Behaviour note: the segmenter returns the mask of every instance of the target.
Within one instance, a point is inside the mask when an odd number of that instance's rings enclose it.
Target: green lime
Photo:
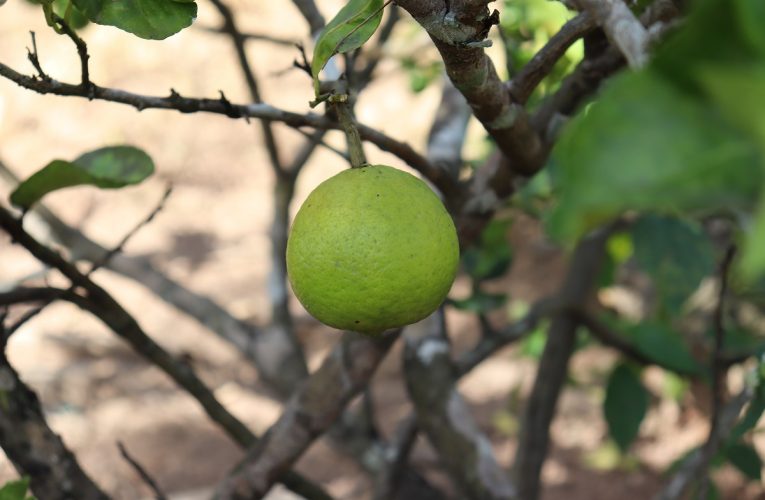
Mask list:
[[[296,215],[287,244],[287,270],[294,293],[309,313],[325,324],[341,329],[373,334],[419,321],[434,311],[444,300],[454,279],[459,259],[458,239],[453,221],[437,196],[423,181],[407,173],[388,166],[376,165],[346,170],[323,182],[310,194]]]

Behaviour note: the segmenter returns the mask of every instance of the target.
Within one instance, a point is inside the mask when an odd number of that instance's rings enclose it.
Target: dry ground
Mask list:
[[[159,173],[143,185],[111,193],[82,187],[51,195],[47,200],[60,216],[106,246],[113,244],[155,205],[167,181],[176,187],[162,214],[130,242],[126,252],[149,256],[165,272],[195,291],[211,296],[240,317],[268,321],[266,282],[269,248],[268,233],[272,179],[256,127],[221,117],[136,110],[115,104],[37,95],[0,79],[0,158],[21,175],[28,174],[54,158],[71,158],[104,144],[130,143],[144,148],[155,159]],[[194,402],[89,316],[68,305],[54,305],[14,335],[8,350],[11,361],[41,396],[51,424],[76,453],[86,470],[116,499],[138,499],[150,494],[116,451],[118,439],[157,478],[164,489],[178,498],[196,498],[216,483],[241,454],[206,418]],[[565,391],[553,429],[554,449],[544,472],[546,500],[648,498],[661,486],[661,470],[704,436],[707,427],[699,416],[665,400],[654,406],[634,450],[641,463],[614,467],[604,446],[606,430],[600,411],[603,378],[614,361],[613,354],[600,348],[578,352],[573,363],[574,384]],[[93,78],[98,84],[165,96],[172,86],[183,95],[214,96],[222,89],[231,101],[246,101],[246,92],[226,38],[193,28],[163,42],[143,41],[109,27],[90,27],[83,33],[90,46]],[[139,284],[100,270],[96,276],[159,342],[176,354],[188,354],[222,401],[259,433],[279,416],[280,405],[263,393],[256,372],[229,346],[149,293]],[[480,366],[460,384],[504,465],[512,461],[517,411],[509,392],[530,387],[534,364],[509,348]],[[358,106],[361,120],[422,149],[439,96],[435,86],[416,96],[407,91],[407,81],[394,64],[385,64]],[[17,69],[32,71],[26,57],[30,29],[35,30],[44,69],[59,79],[75,81],[79,72],[72,44],[45,28],[41,12],[22,0],[11,0],[0,9],[0,60]],[[509,237],[517,252],[512,273],[494,286],[509,288],[516,300],[531,300],[554,289],[561,273],[562,259],[545,241],[534,223],[517,223]],[[296,71],[283,72],[297,55],[293,50],[255,42],[249,48],[267,102],[289,109],[304,110],[312,92],[307,77]],[[298,470],[327,485],[341,499],[364,499],[369,485],[360,469],[321,440],[298,463]],[[239,1],[235,3],[248,30],[302,40],[307,29],[290,2]],[[374,378],[374,394],[382,428],[389,432],[408,410],[397,347]],[[302,339],[314,368],[337,339],[337,333],[316,324],[294,303]],[[0,285],[41,270],[40,265],[0,236]],[[300,178],[295,207],[320,180],[344,167],[329,151],[318,151]],[[470,317],[452,311],[448,317],[457,350],[470,346],[476,326]],[[719,477],[729,498],[756,498],[763,490],[755,486],[745,487],[736,472],[724,470]],[[448,488],[448,479],[438,475],[436,457],[421,439],[413,456],[414,463]],[[300,136],[287,128],[276,126],[285,157],[301,142]],[[198,26],[214,26],[219,20],[208,4],[201,2]],[[0,483],[16,475],[10,463],[0,454]],[[396,159],[369,147],[370,159],[401,166]],[[661,375],[652,373],[648,380],[660,395]],[[333,12],[341,1],[321,1],[325,13]],[[465,293],[465,284],[457,282],[454,294]],[[333,133],[331,143],[341,145],[341,138]],[[481,134],[473,124],[471,138]],[[468,147],[468,157],[481,145]]]

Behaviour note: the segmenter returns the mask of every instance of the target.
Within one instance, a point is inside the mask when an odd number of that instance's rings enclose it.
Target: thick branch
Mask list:
[[[400,331],[393,331],[377,337],[366,337],[349,331],[318,370],[310,376],[290,400],[279,419],[249,452],[246,457],[220,486],[215,496],[220,499],[246,499],[263,496],[315,439],[326,431],[337,419],[345,407],[368,383],[375,370],[398,336]]]
[[[475,115],[495,141],[504,154],[512,160],[512,168],[520,174],[527,176],[534,175],[543,165],[546,155],[542,142],[530,125],[525,111],[522,106],[511,101],[510,96],[497,74],[494,65],[482,48],[486,45],[485,37],[496,19],[490,15],[485,2],[452,2],[450,10],[441,2],[430,1],[400,0],[397,4],[406,10],[427,30],[444,61],[447,73],[457,89],[465,96]]]
[[[531,394],[525,408],[514,470],[521,497],[525,500],[535,500],[539,494],[541,469],[547,454],[549,442],[549,428],[555,413],[557,402],[568,371],[568,363],[575,344],[578,322],[568,311],[563,311],[553,316]],[[601,230],[596,234],[584,240],[579,244],[572,257],[569,270],[561,292],[561,300],[568,305],[583,304],[588,297],[599,269],[609,231]]]
[[[0,445],[18,472],[30,478],[32,491],[39,499],[66,500],[74,498],[85,500],[100,500],[108,498],[81,468],[74,455],[46,423],[40,403],[35,393],[25,385],[8,362],[3,351],[0,351]],[[0,324],[0,335],[3,328]]]
[[[423,430],[438,453],[441,461],[466,498],[475,499],[513,499],[517,497],[515,488],[495,459],[490,442],[475,423],[467,405],[456,388],[458,373],[450,358],[449,344],[444,334],[442,313],[437,313],[409,329],[421,329],[421,335],[407,334],[404,358],[405,375],[409,394],[416,410],[418,426]]]

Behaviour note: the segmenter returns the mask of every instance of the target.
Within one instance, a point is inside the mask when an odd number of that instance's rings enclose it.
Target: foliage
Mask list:
[[[749,110],[765,106],[765,56],[759,35],[752,34],[747,15],[754,6],[750,0],[742,0],[731,3],[714,0],[700,0],[688,20],[688,25],[660,47],[653,62],[643,71],[623,75],[610,83],[595,104],[568,127],[555,149],[558,183],[562,188],[559,204],[550,214],[549,228],[560,240],[571,241],[628,210],[697,215],[723,211],[752,210],[762,197],[765,151],[762,147],[763,117]],[[765,254],[756,250],[765,240],[765,225],[759,212],[752,232],[746,239],[742,270],[752,277],[765,270]]]
[[[0,488],[0,500],[34,500],[34,498],[27,495],[27,493],[29,486],[29,481],[26,477],[19,480],[8,482]]]
[[[319,73],[333,55],[351,51],[363,45],[374,33],[381,22],[383,11],[383,0],[350,0],[326,26],[322,31],[315,45],[311,67],[316,95],[318,97],[320,93],[319,84]]]
[[[641,383],[636,370],[625,364],[618,364],[610,375],[606,389],[606,394],[603,407],[610,434],[621,450],[626,451],[637,436],[640,425],[648,409],[649,399],[648,393]]]
[[[197,6],[194,0],[131,0],[116,2],[108,0],[71,0],[78,9],[83,13],[94,23],[113,26],[146,39],[164,39],[191,25],[197,14]]]
[[[10,196],[10,201],[25,210],[29,208],[47,193],[63,188],[80,185],[90,185],[102,188],[117,188],[140,183],[154,172],[154,165],[150,157],[142,150],[129,146],[112,146],[100,148],[84,154],[72,161],[54,160],[19,185]]]

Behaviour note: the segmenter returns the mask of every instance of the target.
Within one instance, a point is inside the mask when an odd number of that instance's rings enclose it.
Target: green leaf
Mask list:
[[[547,339],[547,325],[546,322],[538,326],[520,342],[519,353],[522,356],[531,358],[537,360],[539,360],[543,354]]]
[[[765,252],[762,251],[765,246],[765,196],[764,194],[755,213],[754,219],[744,238],[742,253],[741,257],[737,264],[740,272],[745,281],[752,281],[761,276],[765,273]]]
[[[700,84],[717,106],[721,113],[733,124],[752,136],[756,143],[760,145],[762,153],[765,154],[765,114],[753,111],[765,108],[765,58],[761,58],[758,64],[749,62],[736,64],[717,64],[700,67],[697,71],[698,79]],[[765,27],[765,19],[762,19],[763,27]]]
[[[493,219],[483,231],[477,245],[470,247],[463,252],[462,262],[466,272],[476,281],[480,281],[492,279],[502,276],[508,269],[512,261],[512,252],[506,239],[507,229],[511,223],[511,219]]]
[[[316,95],[319,96],[319,73],[333,55],[350,51],[362,46],[374,33],[381,22],[383,11],[383,0],[350,0],[326,26],[321,33],[315,45],[311,67]]]
[[[736,443],[727,447],[725,451],[726,458],[741,472],[750,479],[759,481],[761,478],[761,471],[763,464],[762,460],[755,449],[751,445],[743,443]]]
[[[737,8],[735,9],[738,15],[738,22],[742,29],[742,32],[755,49],[760,51],[761,54],[765,55],[765,30],[763,30],[763,22],[765,22],[765,3],[761,0],[736,0],[735,3]]]
[[[76,30],[81,29],[86,26],[89,22],[88,18],[75,6],[73,4],[69,8],[70,0],[53,0],[53,11],[58,15],[66,20],[71,28]],[[44,3],[43,0],[27,0],[27,2],[36,5],[40,5]],[[70,9],[69,19],[66,18],[67,9]]]
[[[104,0],[73,0],[75,5],[94,23],[113,26],[145,39],[164,39],[191,25],[197,14],[197,6],[195,2],[184,0],[126,0],[122,1]]]
[[[707,212],[719,209],[732,209],[752,206],[762,186],[763,174],[756,148],[701,102],[649,72],[624,74],[611,83],[587,113],[578,115],[564,132],[553,154],[558,166],[557,174],[562,193],[558,206],[554,209],[548,222],[550,231],[561,240],[571,241],[629,209],[675,213],[680,212]]]
[[[623,452],[627,450],[638,434],[639,428],[648,409],[649,395],[639,378],[638,373],[626,364],[619,364],[612,372],[608,381],[603,409],[611,436]]]
[[[26,210],[49,192],[68,187],[80,185],[91,185],[103,188],[118,188],[139,183],[154,172],[154,165],[150,157],[142,150],[129,146],[113,146],[103,148],[84,154],[72,162],[61,160],[54,160],[19,185],[9,198],[12,203]]]
[[[729,442],[737,442],[744,434],[753,429],[765,411],[765,388],[761,379],[755,394],[755,396],[749,405],[743,418],[735,426],[729,438]]]
[[[696,374],[702,371],[701,367],[692,355],[682,337],[668,326],[660,323],[645,322],[635,325],[623,326],[626,335],[640,352],[658,364],[668,369],[684,374]]]
[[[506,302],[508,298],[506,294],[492,294],[477,290],[469,297],[465,299],[450,299],[449,302],[457,309],[474,312],[484,312],[496,309],[503,306]]]
[[[668,307],[671,312],[677,312],[688,298],[698,287],[702,279],[712,274],[716,270],[712,244],[698,225],[671,217],[652,215],[642,216],[631,229],[635,260],[641,269],[651,276],[659,294],[659,302],[662,307]]]
[[[28,478],[23,478],[19,480],[8,482],[0,488],[0,500],[25,500],[27,491],[29,486],[29,482]]]

